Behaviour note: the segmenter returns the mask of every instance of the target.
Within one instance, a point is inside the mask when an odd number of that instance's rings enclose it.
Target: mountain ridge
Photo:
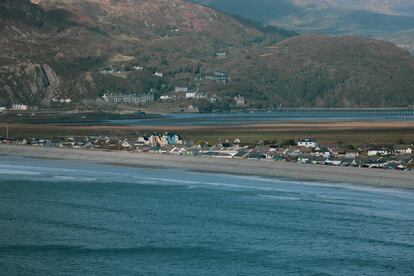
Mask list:
[[[414,28],[414,1],[386,0],[373,1],[369,0],[265,0],[195,0],[195,2],[202,3],[228,13],[248,18],[262,23],[266,25],[271,25],[295,31],[301,33],[313,33],[335,35],[352,35],[367,36],[389,41],[409,50],[414,54],[414,41],[405,33]]]

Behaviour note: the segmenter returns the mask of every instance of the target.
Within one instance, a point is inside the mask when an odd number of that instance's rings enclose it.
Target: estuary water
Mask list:
[[[243,125],[266,124],[285,124],[294,121],[380,121],[394,120],[397,121],[414,121],[414,115],[389,115],[385,116],[377,115],[364,115],[351,113],[347,115],[337,114],[333,112],[329,112],[322,114],[314,114],[295,112],[297,113],[282,113],[284,112],[274,113],[206,113],[196,114],[192,113],[186,114],[167,114],[160,118],[146,119],[109,120],[101,122],[95,122],[95,124],[110,125],[118,125],[129,126],[133,125],[154,126],[236,126]]]
[[[168,170],[111,166],[69,161],[45,160],[6,156],[0,156],[0,275],[294,275],[414,275],[414,192],[409,190],[389,189],[325,183],[310,183],[285,180]]]
[[[41,123],[53,124],[93,126],[99,125],[112,126],[165,126],[163,127],[173,126],[242,126],[258,124],[282,124],[291,123],[295,121],[327,121],[325,122],[334,121],[414,121],[414,115],[373,115],[355,113],[345,114],[338,114],[334,112],[329,112],[318,114],[302,113],[298,112],[290,113],[277,112],[261,113],[245,113],[239,112],[237,113],[186,113],[164,114],[158,117],[150,118],[122,119],[115,119],[89,120],[87,118],[80,120],[62,120],[42,121]]]

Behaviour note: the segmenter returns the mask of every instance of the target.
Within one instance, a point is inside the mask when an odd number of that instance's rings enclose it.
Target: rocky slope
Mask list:
[[[38,64],[24,63],[20,64],[0,67],[0,83],[5,92],[5,96],[11,103],[17,103],[22,101],[33,104],[48,106],[54,95],[58,93],[60,82],[59,78],[53,70],[47,64]]]
[[[86,0],[82,1],[68,0],[3,0],[0,6],[0,105],[24,102],[34,105],[47,106],[55,99],[70,98],[77,104],[92,105],[101,103],[100,98],[104,93],[144,93],[152,89],[158,95],[169,93],[176,86],[199,87],[202,91],[218,97],[217,105],[228,105],[235,95],[242,94],[252,106],[375,106],[405,106],[414,104],[411,90],[414,86],[414,59],[406,52],[391,44],[373,40],[345,37],[303,36],[288,38],[295,34],[275,28],[263,28],[252,23],[229,16],[210,8],[180,0]],[[216,72],[222,72],[230,76],[230,81],[226,84],[213,81],[209,78]],[[163,72],[163,77],[154,76],[154,72]],[[225,58],[216,54],[225,52]],[[116,72],[106,73],[114,68]]]

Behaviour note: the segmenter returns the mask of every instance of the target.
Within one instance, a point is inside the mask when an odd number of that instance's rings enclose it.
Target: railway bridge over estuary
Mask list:
[[[282,108],[270,109],[249,109],[245,111],[248,113],[272,113],[284,115],[306,115],[313,116],[354,117],[358,117],[363,116],[368,117],[373,116],[371,117],[406,116],[414,116],[414,108],[294,108],[280,107]]]

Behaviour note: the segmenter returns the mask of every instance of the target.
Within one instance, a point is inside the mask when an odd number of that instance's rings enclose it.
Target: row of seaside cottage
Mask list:
[[[128,151],[193,156],[202,156],[216,158],[228,158],[254,160],[275,160],[320,165],[373,168],[399,170],[414,170],[414,146],[409,144],[382,146],[369,145],[353,149],[337,145],[320,145],[315,139],[305,139],[288,145],[278,144],[266,145],[266,143],[243,146],[240,140],[227,141],[212,145],[205,143],[196,143],[189,141],[184,141],[177,133],[154,133],[150,135],[141,136],[134,140],[122,139],[118,137],[98,136],[72,137],[63,137],[51,139],[5,139],[0,137],[0,143],[9,144],[31,145],[32,146],[106,150],[111,151],[117,151],[121,150]]]

